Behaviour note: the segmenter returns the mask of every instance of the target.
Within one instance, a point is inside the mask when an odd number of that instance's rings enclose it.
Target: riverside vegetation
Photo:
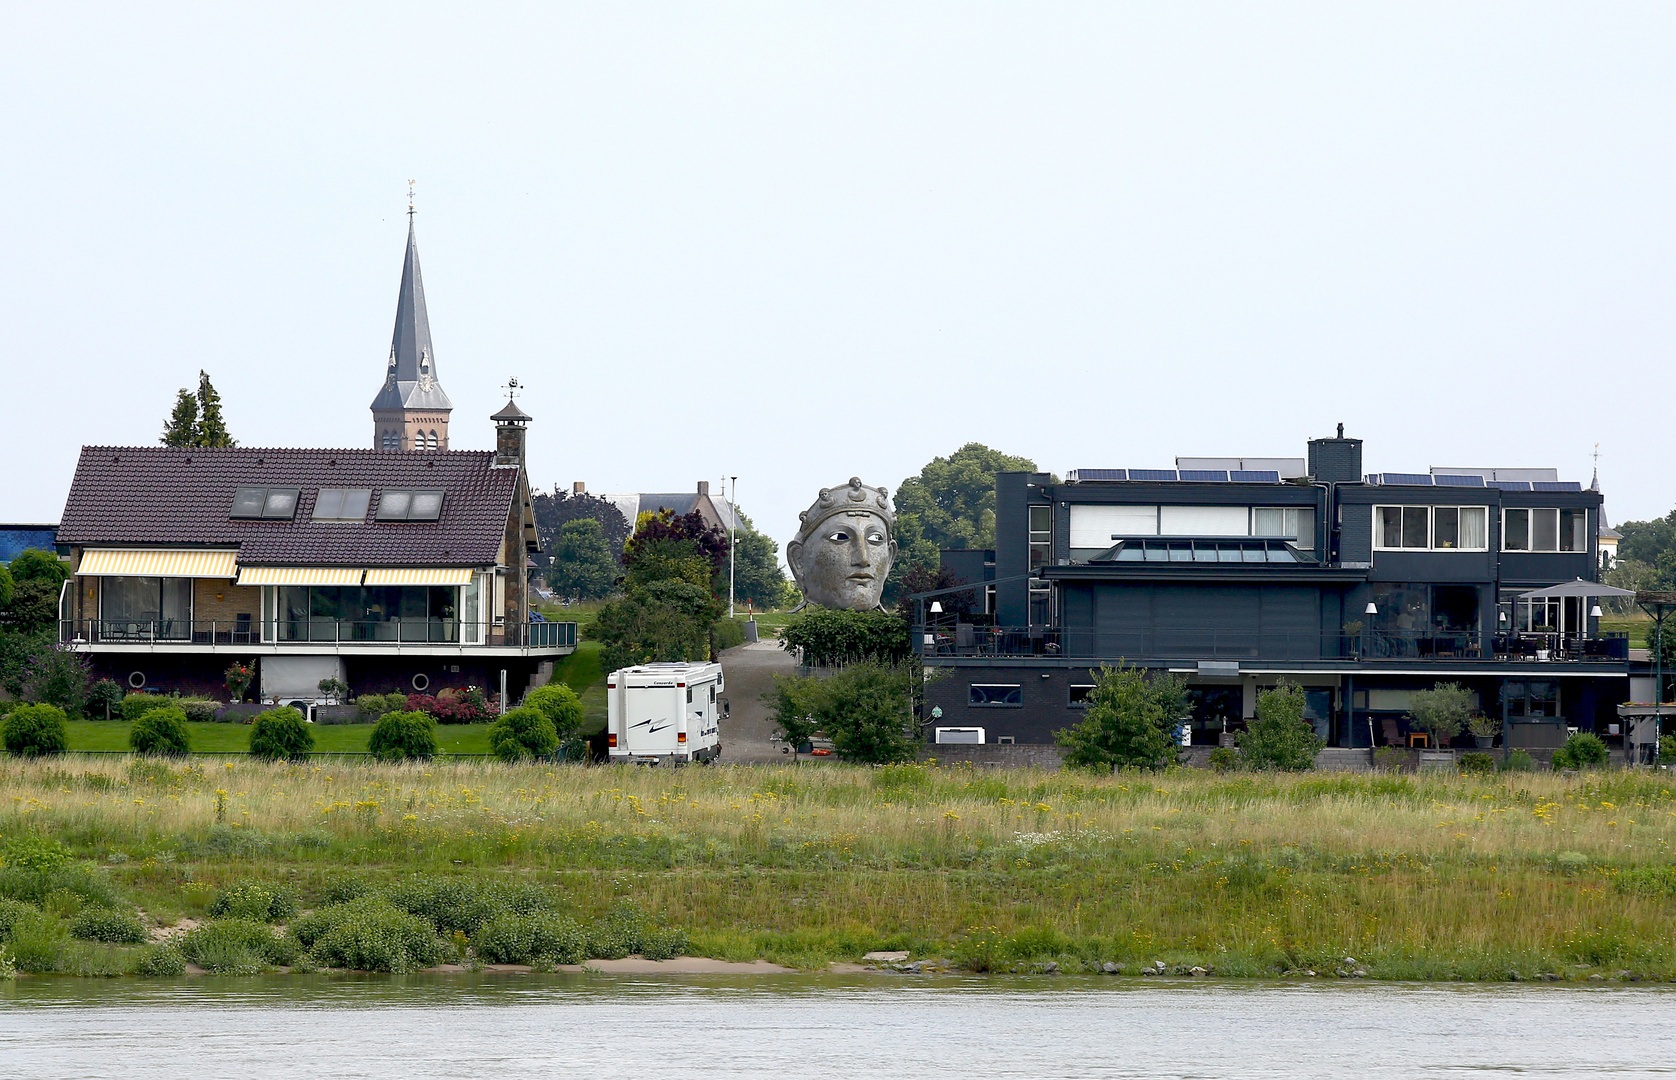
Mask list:
[[[187,961],[218,972],[313,966],[404,970],[445,960],[550,963],[635,950],[818,967],[878,949],[904,949],[972,971],[1201,967],[1229,977],[1336,971],[1348,956],[1371,977],[1399,979],[1675,979],[1676,784],[1644,773],[1423,775],[996,772],[918,764],[667,770],[527,764],[337,765],[58,759],[0,760],[0,935],[18,968],[91,974],[179,972]],[[189,918],[201,924],[167,944],[130,944]]]

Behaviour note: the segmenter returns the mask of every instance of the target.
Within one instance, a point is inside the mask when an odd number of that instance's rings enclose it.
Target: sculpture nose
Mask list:
[[[866,539],[863,530],[853,530],[850,543],[852,566],[865,566],[869,564]]]

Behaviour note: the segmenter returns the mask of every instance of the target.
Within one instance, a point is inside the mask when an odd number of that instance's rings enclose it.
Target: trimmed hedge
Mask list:
[[[179,705],[170,704],[153,707],[135,721],[129,732],[130,747],[137,754],[179,756],[190,751],[190,737],[186,726],[187,714]]]
[[[249,751],[252,757],[269,761],[302,760],[314,745],[314,735],[302,713],[291,706],[280,706],[263,712],[256,717],[250,734]]]
[[[553,722],[541,710],[526,705],[510,710],[490,726],[488,734],[493,752],[503,761],[513,762],[551,755],[558,749],[559,737]]]

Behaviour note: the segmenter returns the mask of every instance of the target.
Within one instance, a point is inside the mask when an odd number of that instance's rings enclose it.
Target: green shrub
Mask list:
[[[52,889],[41,899],[40,907],[49,914],[64,918],[75,915],[88,905],[86,898],[71,889],[61,887]]]
[[[186,698],[179,701],[179,706],[183,712],[187,721],[195,723],[208,723],[215,722],[218,703],[207,699],[197,698]]]
[[[24,834],[11,837],[0,851],[0,866],[11,867],[37,872],[53,871],[69,864],[72,858],[70,850],[60,841],[55,838]]]
[[[1609,761],[1609,751],[1605,743],[1596,735],[1586,732],[1579,732],[1570,736],[1565,745],[1556,751],[1553,757],[1553,768],[1558,769],[1566,768],[1577,769],[1604,766]]]
[[[683,954],[688,946],[685,932],[654,925],[635,904],[624,902],[613,907],[589,929],[589,956],[613,960],[637,953],[648,959],[666,959]]]
[[[60,970],[65,962],[69,937],[62,921],[40,912],[31,912],[14,921],[7,945],[18,971],[34,973],[47,973]]]
[[[1513,749],[1507,755],[1504,761],[1499,764],[1498,768],[1503,771],[1522,772],[1529,772],[1534,770],[1535,762],[1527,751],[1520,749]]]
[[[1304,718],[1305,698],[1302,688],[1283,681],[1274,688],[1260,692],[1257,697],[1256,716],[1237,738],[1242,760],[1248,768],[1260,770],[1305,771],[1313,769],[1316,755],[1325,743],[1316,733],[1310,722]]]
[[[435,721],[425,713],[417,711],[385,713],[378,721],[369,738],[369,752],[382,761],[427,760],[436,753],[438,744]]]
[[[495,917],[481,927],[472,942],[480,958],[490,963],[535,964],[575,964],[587,959],[589,937],[580,925],[568,917],[549,914],[521,915],[507,913]]]
[[[8,940],[13,927],[22,919],[40,913],[34,906],[17,900],[0,898],[0,943]]]
[[[155,946],[142,952],[136,964],[136,974],[148,977],[166,977],[179,976],[185,973],[186,959],[177,945],[170,943]]]
[[[717,652],[744,644],[746,640],[745,620],[734,618],[722,618],[712,625],[712,643]]]
[[[328,885],[322,898],[324,905],[339,905],[369,895],[375,891],[371,883],[362,878],[351,876],[336,878]]]
[[[348,903],[319,909],[299,920],[292,930],[298,941],[310,950],[311,959],[317,964],[367,971],[404,972],[438,963],[448,949],[427,920],[398,908],[377,897],[369,896]]]
[[[1103,664],[1094,675],[1095,684],[1087,699],[1088,705],[1079,724],[1055,733],[1055,742],[1066,749],[1064,760],[1068,766],[1109,772],[1116,768],[1161,769],[1178,761],[1179,719],[1187,710],[1185,681],[1174,675],[1149,678],[1145,670],[1121,662],[1115,667]]]
[[[439,935],[450,936],[457,932],[472,934],[485,922],[504,909],[504,904],[493,888],[462,878],[415,876],[387,887],[381,894],[391,905],[428,921]]]
[[[523,706],[508,711],[490,726],[488,734],[493,753],[503,761],[516,761],[551,755],[558,749],[559,739],[553,723],[540,709]]]
[[[135,721],[129,732],[130,747],[135,753],[152,755],[177,756],[186,754],[190,748],[190,738],[186,727],[187,715],[180,706],[171,704],[153,707]]]
[[[120,684],[110,679],[100,679],[93,683],[89,690],[87,710],[90,719],[110,719],[113,711],[119,713],[124,699],[124,691]]]
[[[89,907],[83,910],[70,921],[69,927],[71,935],[81,940],[121,944],[138,944],[146,942],[149,936],[145,927],[133,913],[109,908]]]
[[[50,897],[73,896],[79,900],[76,909],[84,905],[114,907],[118,901],[109,882],[96,871],[82,865],[63,865],[47,871],[35,871],[22,866],[0,867],[0,896],[44,907]]]
[[[255,974],[271,966],[288,964],[297,954],[296,942],[275,934],[267,924],[247,919],[227,918],[207,921],[180,937],[180,948],[183,955],[212,974]]]
[[[169,702],[168,698],[157,694],[131,693],[123,697],[120,703],[120,710],[123,720],[130,722],[136,721],[147,712]]]
[[[564,742],[583,724],[584,709],[579,697],[570,687],[562,683],[549,683],[526,694],[521,707],[536,709],[552,723],[558,742]]]
[[[1376,769],[1392,771],[1397,771],[1404,767],[1409,761],[1409,755],[1403,748],[1392,746],[1383,746],[1375,750],[1373,754],[1373,764]]]
[[[361,715],[366,721],[373,722],[387,713],[401,711],[405,708],[406,696],[399,694],[382,695],[378,694],[365,694],[355,699],[354,703]]]
[[[1676,735],[1666,734],[1660,737],[1658,747],[1658,763],[1662,765],[1676,764]]]
[[[1234,747],[1219,746],[1212,750],[1208,757],[1208,764],[1211,769],[1220,773],[1224,773],[1236,770],[1240,765],[1240,755]]]
[[[0,739],[9,753],[29,757],[61,754],[68,749],[66,715],[63,709],[49,703],[15,706],[0,725]]]
[[[1495,761],[1491,754],[1480,751],[1474,751],[1461,754],[1457,762],[1458,769],[1462,774],[1485,775],[1493,773],[1497,767]]]
[[[314,745],[313,733],[303,714],[293,707],[283,706],[264,711],[256,717],[250,734],[249,751],[252,757],[268,761],[289,760],[303,760]]]
[[[268,923],[289,919],[297,913],[299,905],[295,893],[285,886],[247,880],[234,883],[219,890],[208,912],[211,917],[230,917]]]

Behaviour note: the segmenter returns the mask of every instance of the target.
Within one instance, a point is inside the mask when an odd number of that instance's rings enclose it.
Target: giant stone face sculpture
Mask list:
[[[800,515],[800,530],[786,548],[787,562],[806,602],[839,609],[868,610],[879,607],[882,590],[898,549],[893,534],[895,515],[889,504],[887,488],[871,488],[852,476],[847,487],[822,489],[812,507]]]

